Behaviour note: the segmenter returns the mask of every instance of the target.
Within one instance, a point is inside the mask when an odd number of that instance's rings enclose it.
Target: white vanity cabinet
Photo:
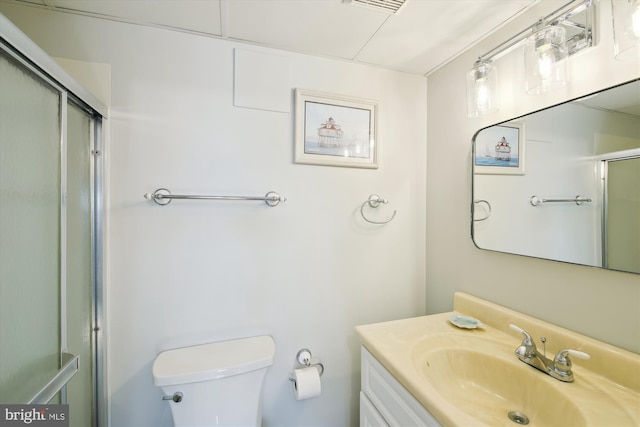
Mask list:
[[[441,427],[440,423],[390,374],[371,354],[363,345],[361,351],[361,382],[360,405],[360,427],[404,427],[408,426]]]
[[[389,425],[363,391],[360,391],[360,427],[388,427]]]

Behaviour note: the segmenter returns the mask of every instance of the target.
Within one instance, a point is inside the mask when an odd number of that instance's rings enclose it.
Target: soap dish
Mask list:
[[[469,316],[459,315],[451,315],[448,320],[454,325],[460,328],[469,329],[481,328],[486,326],[478,320],[474,318]]]

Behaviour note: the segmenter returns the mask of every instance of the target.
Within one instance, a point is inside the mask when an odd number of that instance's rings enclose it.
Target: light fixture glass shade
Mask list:
[[[467,74],[467,104],[469,117],[477,117],[481,115],[498,111],[497,70],[488,60],[478,60]]]
[[[568,56],[566,40],[566,33],[564,27],[554,26],[548,26],[536,32],[531,36],[526,39],[524,47],[525,51],[525,71],[526,75],[525,88],[527,94],[541,94],[557,88],[563,87],[568,84],[567,71],[568,61],[565,60]]]
[[[640,58],[640,0],[611,0],[612,9],[614,40],[615,58],[619,60],[624,60]]]

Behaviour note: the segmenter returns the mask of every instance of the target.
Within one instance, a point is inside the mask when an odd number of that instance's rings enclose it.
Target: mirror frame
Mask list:
[[[476,173],[476,139],[481,132],[492,127],[516,123],[521,123],[523,119],[537,113],[595,96],[604,92],[636,82],[640,82],[640,77],[638,77],[585,95],[574,98],[509,119],[483,127],[475,132],[471,140],[472,145],[471,156],[471,181],[470,220],[470,227],[471,239],[475,247],[482,250],[545,260],[608,270],[632,274],[640,274],[639,272],[609,268],[602,265],[583,264],[569,261],[511,252],[495,249],[482,248],[476,243],[475,236],[475,231],[476,223],[487,219],[491,214],[491,206],[487,200],[476,200],[475,179]],[[484,203],[487,211],[487,216],[476,220],[476,204]]]

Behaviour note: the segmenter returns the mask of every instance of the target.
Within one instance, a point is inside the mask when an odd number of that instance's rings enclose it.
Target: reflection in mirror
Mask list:
[[[630,272],[640,273],[640,79],[512,120],[479,130],[474,136],[473,165],[472,237],[478,248]]]

